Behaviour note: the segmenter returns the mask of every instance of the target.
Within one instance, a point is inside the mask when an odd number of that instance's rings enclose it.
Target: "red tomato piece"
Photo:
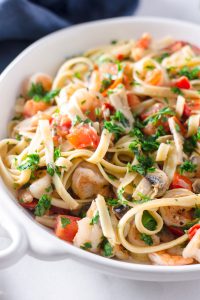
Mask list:
[[[118,60],[120,61],[124,59],[124,55],[122,54],[118,54],[117,57]]]
[[[191,108],[189,107],[190,106],[185,103],[183,113],[184,116],[188,118],[189,116],[190,118],[191,112]]]
[[[60,239],[70,242],[72,242],[78,230],[78,226],[77,221],[81,220],[80,219],[80,218],[72,216],[66,215],[58,215],[56,220],[55,233]]]
[[[190,89],[191,87],[191,85],[189,79],[185,76],[180,77],[177,81],[176,80],[175,86],[181,89]]]
[[[36,200],[32,200],[34,201],[27,203],[29,202],[25,202],[19,201],[20,205],[27,209],[33,210],[33,208],[34,210],[37,205],[38,201]]]
[[[179,237],[183,235],[184,235],[184,231],[180,228],[173,226],[168,226],[168,230],[173,234]]]
[[[111,113],[114,113],[115,112],[115,108],[109,103],[104,103],[102,107],[102,110],[109,109]]]
[[[187,189],[191,191],[192,191],[192,182],[185,176],[181,175],[177,173],[175,173],[174,176],[171,186],[171,189],[182,188]]]
[[[196,224],[193,226],[188,230],[189,237],[190,241],[192,238],[200,228],[200,224]]]
[[[74,128],[71,133],[67,136],[68,141],[76,148],[84,148],[88,147],[97,148],[98,144],[99,144],[100,138],[97,134],[96,130],[88,125],[82,125],[84,126]]]

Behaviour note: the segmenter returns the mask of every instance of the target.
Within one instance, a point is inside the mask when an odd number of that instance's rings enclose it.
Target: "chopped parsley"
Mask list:
[[[147,229],[152,231],[156,229],[157,223],[156,221],[149,212],[145,210],[143,213],[142,219],[142,223],[145,228],[147,228]]]
[[[116,180],[118,178],[116,177],[115,176],[111,174],[107,174],[108,177],[112,180]]]
[[[73,118],[73,122],[72,125],[75,126],[81,123],[86,124],[92,123],[92,121],[91,120],[87,118],[84,120],[83,121],[79,115],[76,115],[74,119]]]
[[[105,237],[102,243],[103,255],[103,256],[107,257],[111,257],[113,254],[113,248],[112,246],[106,238]]]
[[[53,189],[51,185],[49,187],[45,188],[45,191],[48,193],[53,191]]]
[[[115,206],[119,204],[119,200],[115,198],[107,198],[106,201],[109,206]]]
[[[55,148],[54,151],[54,161],[58,159],[61,155],[61,151],[60,148]]]
[[[192,68],[194,69],[189,69],[189,67],[188,66],[184,66],[184,68],[183,66],[179,72],[180,77],[181,76],[185,76],[190,80],[194,80],[199,78],[200,72],[200,68],[198,67]]]
[[[200,207],[196,206],[194,213],[194,217],[196,218],[200,218]]]
[[[97,211],[95,215],[92,219],[90,223],[90,225],[93,225],[98,223],[99,221],[99,212]]]
[[[180,88],[176,87],[171,87],[171,91],[175,94],[179,95],[183,95],[183,93]]]
[[[46,212],[46,211],[50,209],[51,205],[51,199],[48,194],[43,194],[39,200],[35,209],[34,215],[35,214],[37,216],[43,216]]]
[[[47,173],[51,176],[53,176],[55,172],[55,169],[53,164],[52,163],[48,163],[50,164],[47,164]]]
[[[146,65],[145,68],[147,70],[154,70],[155,68],[155,66],[153,65]]]
[[[71,220],[69,218],[65,217],[61,217],[61,222],[62,228],[66,228],[67,225],[71,224]]]
[[[16,140],[20,141],[22,136],[23,135],[17,134],[15,138],[16,138]]]
[[[121,111],[116,111],[114,115],[112,117],[111,115],[111,120],[117,121],[121,123],[124,127],[128,127],[129,126],[129,122],[128,120]]]
[[[28,96],[33,99],[33,100],[37,102],[42,101],[48,103],[58,95],[60,91],[59,89],[56,89],[49,92],[46,92],[43,87],[41,83],[35,83],[37,84],[32,83],[31,87],[28,93]]]
[[[78,78],[76,79],[81,79],[81,74],[79,72],[75,72],[74,75],[74,77]]]
[[[184,152],[188,153],[188,154],[192,153],[195,149],[197,145],[198,135],[194,135],[190,137],[185,139],[184,141],[183,148]]]
[[[134,165],[130,165],[130,163],[127,165],[129,172],[133,171],[138,173],[143,176],[144,176],[149,172],[153,172],[155,171],[155,167],[153,167],[154,161],[151,157],[147,155],[148,156],[142,155],[136,155],[138,162],[138,164]]]
[[[153,245],[153,240],[151,236],[143,233],[140,234],[140,239],[145,242],[145,244],[149,245],[149,246]]]
[[[108,88],[112,83],[112,79],[110,78],[104,78],[101,83],[100,93],[101,92],[102,92]]]
[[[189,160],[185,160],[180,166],[180,173],[183,174],[185,172],[195,172],[197,168],[197,165],[193,163]]]
[[[34,153],[32,154],[27,155],[26,161],[20,165],[18,166],[18,170],[22,171],[28,169],[32,170],[30,171],[35,171],[38,167],[39,162],[40,158],[38,154]]]
[[[104,128],[108,130],[109,132],[114,134],[116,140],[117,139],[121,136],[119,135],[122,135],[124,132],[125,134],[125,130],[122,126],[118,125],[112,121],[105,121],[104,124]]]
[[[80,248],[84,250],[87,250],[92,248],[92,246],[91,242],[85,242]]]

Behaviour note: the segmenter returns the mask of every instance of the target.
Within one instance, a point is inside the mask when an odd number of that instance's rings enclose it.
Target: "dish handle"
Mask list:
[[[6,215],[2,215],[0,219],[0,229],[1,227],[0,237],[8,241],[9,241],[9,243],[6,248],[1,249],[0,247],[0,269],[6,268],[14,264],[24,256],[25,252],[27,252],[27,249],[28,245],[25,233],[22,227],[16,221],[14,222],[10,217],[9,219]]]

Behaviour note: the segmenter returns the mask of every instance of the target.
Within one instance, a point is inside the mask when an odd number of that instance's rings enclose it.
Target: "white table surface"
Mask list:
[[[5,270],[0,271],[0,299],[5,300],[36,300],[44,299],[53,300],[57,299],[90,300],[108,300],[112,299],[119,300],[121,299],[126,300],[141,300],[145,299],[152,300],[160,299],[165,300],[185,300],[190,299],[195,300],[200,299],[200,281],[165,283],[157,283],[139,282],[119,279],[100,274],[91,269],[70,260],[59,262],[45,262],[34,259],[27,256],[15,265]],[[182,19],[200,23],[200,0],[142,0],[138,9],[136,15],[161,16]]]

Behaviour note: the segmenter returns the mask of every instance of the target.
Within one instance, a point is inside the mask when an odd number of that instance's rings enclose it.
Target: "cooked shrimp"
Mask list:
[[[23,95],[27,98],[28,93],[31,88],[32,84],[41,84],[44,90],[45,91],[47,92],[51,90],[52,84],[52,79],[49,75],[42,73],[37,73],[30,77],[30,79],[24,84],[23,91]]]
[[[33,197],[30,191],[26,189],[22,189],[18,191],[18,197],[19,201],[21,201],[25,203],[31,203],[33,201]]]
[[[184,258],[183,256],[179,255],[171,255],[163,251],[158,251],[160,252],[152,253],[148,255],[150,260],[151,260],[153,264],[158,265],[172,266],[185,265],[191,264],[193,263],[193,259],[191,258]]]
[[[76,245],[78,247],[84,247],[84,244],[87,243],[91,243],[91,248],[89,248],[90,251],[96,253],[99,251],[99,247],[98,247],[102,240],[102,236],[103,236],[101,228],[99,224],[97,224],[91,225],[91,218],[87,217],[86,217],[78,221],[78,231],[73,240],[75,246]]]
[[[160,208],[160,212],[165,224],[168,226],[176,226],[183,227],[184,225],[192,220],[192,210],[191,208],[171,206],[169,207],[162,207]]]
[[[76,100],[80,107],[83,113],[87,113],[87,115],[91,120],[95,121],[96,119],[95,109],[98,108],[100,108],[102,104],[100,98],[100,94],[95,93],[94,91],[90,91],[90,93],[86,88],[82,88],[78,90],[72,95],[76,98]]]
[[[85,199],[93,197],[98,194],[100,194],[105,196],[109,194],[109,184],[104,178],[101,174],[97,166],[86,162],[82,162],[76,169],[73,174],[72,179],[72,189],[75,194],[81,199]]]

